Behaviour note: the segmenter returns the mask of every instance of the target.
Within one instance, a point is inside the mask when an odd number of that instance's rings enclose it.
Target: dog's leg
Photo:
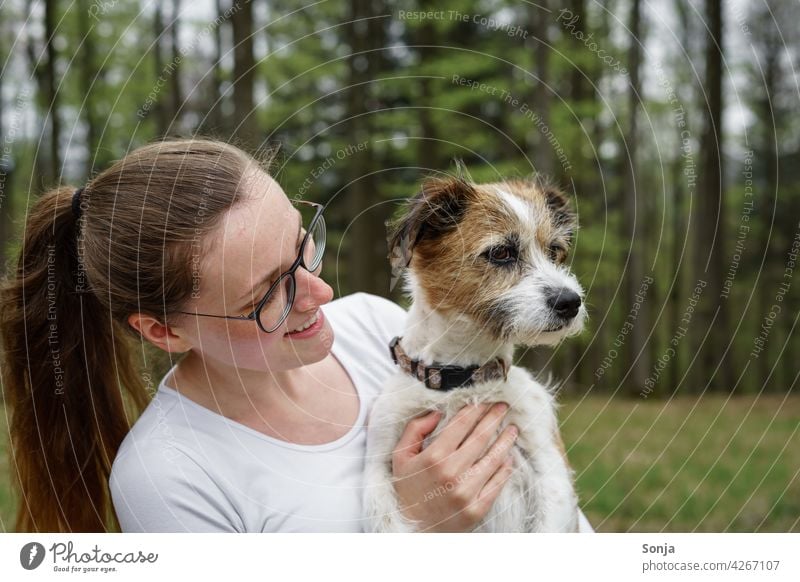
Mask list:
[[[577,498],[574,492],[570,471],[556,451],[543,451],[537,456],[535,470],[536,476],[528,496],[528,531],[532,531],[556,533],[578,531],[578,517]]]
[[[572,473],[556,442],[549,438],[554,433],[535,425],[522,434],[516,448],[519,462],[517,470],[520,502],[524,506],[523,531],[556,533],[577,531],[577,498],[574,491]],[[543,420],[542,424],[554,426],[554,424]]]

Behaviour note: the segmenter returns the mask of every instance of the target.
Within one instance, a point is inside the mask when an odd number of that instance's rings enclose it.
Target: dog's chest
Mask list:
[[[414,407],[412,416],[434,410],[443,413],[437,428],[424,439],[423,448],[428,446],[465,406],[503,402],[509,405],[509,410],[497,428],[497,435],[510,424],[514,424],[520,431],[519,446],[539,449],[543,446],[542,440],[550,440],[552,436],[551,426],[554,420],[554,411],[550,400],[542,387],[523,375],[514,374],[517,370],[513,369],[508,381],[492,381],[443,392],[439,392],[426,388],[422,383],[414,382],[415,386],[405,389],[407,402]],[[490,444],[496,439],[492,438]]]
[[[446,396],[427,406],[422,410],[436,410],[442,413],[442,417],[435,430],[426,437],[423,443],[423,448],[427,447],[442,431],[465,406],[498,402],[507,402],[502,390],[498,388],[490,390],[466,392],[471,388],[461,388],[449,392]],[[515,412],[510,409],[506,416],[501,423],[496,431],[498,435],[509,423],[514,423]],[[490,442],[494,441],[493,437]]]
[[[424,440],[423,447],[428,446],[464,406],[472,404],[506,402],[511,407],[497,429],[497,435],[510,424],[517,426],[520,432],[512,453],[514,460],[514,472],[488,515],[475,531],[571,531],[577,523],[577,506],[569,467],[561,455],[554,439],[557,426],[553,404],[543,387],[535,382],[526,374],[510,374],[508,382],[498,381],[453,390],[443,393],[436,393],[420,384],[413,390],[419,413],[429,410],[439,410],[443,416],[436,429]],[[490,454],[490,448],[496,438],[494,434],[481,455]]]

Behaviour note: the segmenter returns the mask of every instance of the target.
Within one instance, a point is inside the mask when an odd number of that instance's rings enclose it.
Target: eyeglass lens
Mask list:
[[[285,273],[274,287],[262,308],[260,314],[260,324],[266,331],[274,331],[283,321],[290,311],[295,297],[296,283],[293,274]],[[309,272],[316,272],[320,267],[324,253],[326,232],[324,220],[321,215],[312,228],[311,232],[306,241],[303,250],[303,257],[302,264]]]

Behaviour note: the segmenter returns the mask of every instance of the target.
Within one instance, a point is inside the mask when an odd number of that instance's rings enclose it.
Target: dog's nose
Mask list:
[[[577,314],[581,305],[581,299],[579,295],[570,289],[562,288],[553,292],[547,299],[547,305],[560,317],[564,319],[573,319]]]

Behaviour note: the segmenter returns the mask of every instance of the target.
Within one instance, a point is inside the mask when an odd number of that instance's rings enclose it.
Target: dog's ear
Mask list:
[[[568,197],[563,191],[551,184],[547,183],[539,183],[546,201],[547,206],[552,216],[553,224],[564,233],[565,238],[571,243],[574,234],[577,227],[577,219],[572,209],[570,201]]]
[[[419,193],[410,200],[401,217],[389,226],[389,258],[393,273],[409,266],[415,246],[423,239],[434,239],[454,228],[460,223],[470,198],[475,193],[473,185],[461,177],[450,177],[446,178],[432,178],[425,181]]]

